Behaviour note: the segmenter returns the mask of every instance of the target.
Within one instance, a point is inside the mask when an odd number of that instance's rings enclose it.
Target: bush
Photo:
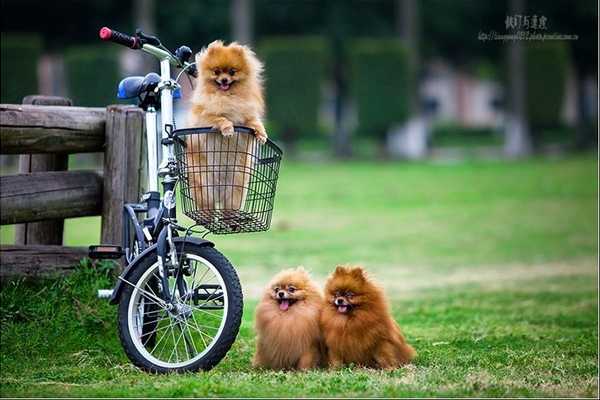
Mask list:
[[[69,96],[73,99],[74,104],[78,106],[92,106],[101,107],[111,104],[117,103],[116,96],[119,79],[119,73],[118,52],[105,46],[99,47],[91,47],[76,47],[68,49],[65,53],[64,63]]]
[[[389,128],[394,124],[403,122],[409,117],[410,97],[414,87],[414,78],[409,63],[408,52],[404,45],[398,40],[392,39],[362,39],[353,41],[349,50],[352,75],[351,84],[351,90],[358,109],[359,130],[361,135],[371,135],[380,138],[384,138]]]
[[[318,133],[318,114],[321,97],[321,85],[325,75],[327,60],[327,47],[324,39],[317,37],[281,37],[265,39],[261,42],[258,48],[259,57],[265,62],[267,113],[268,121],[272,131],[273,137],[280,137],[287,142],[293,142],[302,137],[315,137]]]
[[[552,41],[543,42],[528,42],[526,49],[526,79],[527,91],[526,104],[529,121],[534,135],[541,129],[560,125],[561,112],[565,93],[565,85],[567,77],[569,58],[566,42]]]
[[[0,44],[0,73],[1,77],[0,90],[1,103],[11,103],[20,104],[25,96],[38,93],[38,86],[37,67],[42,49],[42,44],[39,35],[15,35],[2,33]]]
[[[464,147],[487,146],[498,146],[502,145],[502,136],[498,131],[490,127],[466,127],[453,122],[441,122],[433,125],[431,132],[431,145],[434,147]]]

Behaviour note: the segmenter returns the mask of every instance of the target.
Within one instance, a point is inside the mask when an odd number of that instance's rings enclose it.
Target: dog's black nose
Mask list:
[[[278,296],[279,298],[283,298],[285,295],[283,291],[279,291],[281,292],[278,292]]]
[[[223,84],[228,84],[229,82],[229,80],[225,78],[223,79],[221,79],[220,83]]]

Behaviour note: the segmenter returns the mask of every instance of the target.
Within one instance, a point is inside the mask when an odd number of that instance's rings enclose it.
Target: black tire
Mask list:
[[[211,349],[199,359],[184,367],[168,368],[156,364],[142,355],[134,344],[128,329],[128,313],[129,305],[134,289],[131,285],[125,285],[118,307],[118,327],[120,340],[126,354],[133,364],[147,372],[158,373],[207,371],[219,363],[230,349],[237,336],[241,322],[243,309],[243,297],[238,276],[234,268],[224,255],[212,247],[199,245],[187,242],[184,250],[186,254],[194,254],[207,260],[215,267],[225,283],[227,294],[228,309],[224,327],[220,335]],[[155,252],[151,257],[142,260],[129,277],[130,282],[137,285],[143,274],[157,262],[157,256]],[[183,243],[176,243],[178,255],[182,249]]]

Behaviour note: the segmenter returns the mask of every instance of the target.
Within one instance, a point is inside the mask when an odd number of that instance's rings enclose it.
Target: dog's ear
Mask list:
[[[355,278],[361,280],[365,280],[366,277],[364,272],[362,268],[360,267],[356,267],[351,269],[350,274]]]
[[[346,268],[344,266],[338,265],[335,270],[334,273],[334,275],[342,274],[346,273]]]
[[[207,50],[209,53],[213,51],[218,48],[222,48],[224,45],[224,43],[220,40],[215,40],[208,45]]]

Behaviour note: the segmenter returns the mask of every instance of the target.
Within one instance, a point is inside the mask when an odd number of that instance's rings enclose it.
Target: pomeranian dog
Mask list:
[[[319,317],[324,304],[320,290],[303,268],[297,268],[283,271],[276,275],[266,288],[255,314],[255,328],[258,334],[257,339],[256,351],[253,361],[253,366],[274,369],[307,369],[319,366],[322,361],[323,345],[320,332]]]
[[[325,292],[325,306],[321,314],[320,323],[327,350],[328,363],[330,367],[339,367],[345,364],[353,363],[360,366],[390,369],[409,363],[416,355],[415,350],[408,344],[403,336],[399,327],[391,317],[383,291],[366,274],[361,267],[346,267],[338,266],[326,283]]]
[[[257,140],[263,143],[268,139],[262,120],[264,113],[264,102],[262,80],[263,66],[250,48],[233,42],[227,45],[218,39],[195,55],[199,73],[188,120],[189,127],[212,127],[222,134],[201,134],[188,137],[188,152],[191,175],[190,188],[197,206],[202,209],[240,210],[244,206],[253,159],[254,137],[247,134],[235,134],[233,125],[242,125],[253,129]]]

